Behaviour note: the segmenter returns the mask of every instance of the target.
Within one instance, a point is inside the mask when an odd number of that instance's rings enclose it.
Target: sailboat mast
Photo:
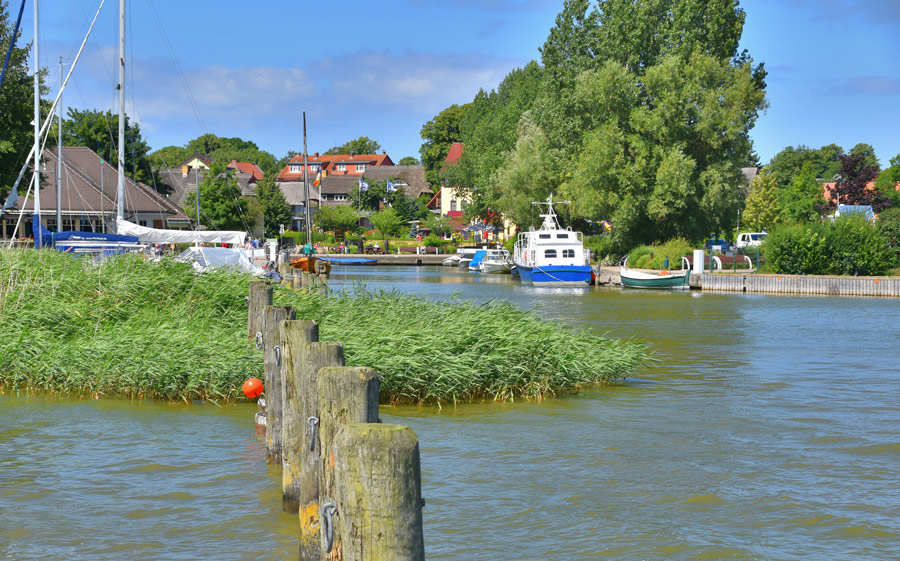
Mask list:
[[[39,30],[39,0],[34,0],[34,36],[33,53],[34,87],[34,171],[34,213],[33,224],[40,225],[40,104],[39,52],[39,42],[38,38]],[[35,235],[35,247],[41,247],[40,235]],[[39,228],[35,229],[33,225],[33,230],[39,232]]]
[[[62,169],[62,92],[60,90],[58,110],[58,147],[57,162],[56,185],[56,220],[57,224],[56,231],[61,233],[62,229],[61,206]],[[59,57],[60,83],[60,88],[62,91],[63,77],[63,57]]]
[[[305,200],[304,204],[305,214],[305,225],[306,243],[312,243],[311,236],[310,213],[310,202],[309,193],[308,174],[307,151],[306,118],[305,109],[302,113],[303,117],[303,131],[304,173],[304,178]]]
[[[118,86],[118,173],[117,196],[117,220],[124,220],[124,166],[125,132],[124,106],[125,96],[124,88],[125,82],[125,0],[120,0],[119,5],[119,63]]]

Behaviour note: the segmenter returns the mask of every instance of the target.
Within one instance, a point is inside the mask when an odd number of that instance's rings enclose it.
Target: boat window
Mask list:
[[[539,234],[539,238],[542,239],[550,239],[552,235],[548,234]]]
[[[545,253],[544,257],[548,259],[552,259],[557,257],[557,254],[555,249],[547,249],[546,251],[545,249]]]
[[[560,239],[566,239],[568,238],[568,234],[566,233],[559,233],[561,234],[557,234],[557,238]]]
[[[575,254],[574,249],[563,249],[562,254],[563,258],[574,258]]]

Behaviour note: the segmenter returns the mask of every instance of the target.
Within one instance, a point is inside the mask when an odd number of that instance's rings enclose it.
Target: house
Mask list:
[[[113,232],[117,210],[117,170],[89,148],[83,147],[63,147],[63,160],[60,191],[62,230],[104,232]],[[187,218],[178,205],[149,186],[126,177],[124,183],[124,218],[139,225],[157,228],[178,228],[188,223]],[[57,231],[56,209],[57,193],[57,154],[55,149],[45,149],[42,154],[45,171],[41,175],[41,223],[51,231]],[[19,230],[18,237],[29,237],[31,230],[31,218],[34,212],[34,197],[25,198],[22,191],[15,206],[4,213],[0,227],[0,235],[7,239],[12,236],[16,224],[21,214],[23,223]]]
[[[463,214],[464,208],[471,200],[468,191],[448,186],[442,184],[440,191],[440,206],[441,214],[453,218],[462,218]],[[445,159],[444,167],[458,163],[459,160],[464,150],[464,144],[459,142],[454,142],[451,146]]]
[[[306,172],[314,177],[321,171],[323,179],[330,175],[346,175],[361,176],[369,170],[375,167],[386,166],[394,166],[393,162],[386,153],[378,154],[347,154],[321,155],[317,152],[306,156]],[[302,181],[304,172],[304,154],[297,154],[287,163],[276,178],[276,182]]]
[[[290,230],[299,231],[304,231],[305,209],[305,189],[303,181],[290,181],[278,183],[287,203],[291,207],[292,217],[291,224],[284,226]],[[311,179],[309,187],[309,196],[311,217],[313,217],[316,208],[320,206],[321,202],[321,197],[320,188],[313,185]]]
[[[249,162],[237,162],[235,159],[226,168],[235,172],[235,173],[249,176],[248,183],[256,184],[260,180],[264,178],[264,173],[255,163]]]

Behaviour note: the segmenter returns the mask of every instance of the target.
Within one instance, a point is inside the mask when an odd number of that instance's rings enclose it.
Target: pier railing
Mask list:
[[[258,329],[253,338],[264,354],[266,462],[282,466],[283,510],[298,514],[299,559],[303,561],[422,561],[424,557],[419,439],[408,426],[381,423],[378,415],[379,375],[368,367],[346,367],[341,343],[319,341],[318,323],[296,319],[292,307],[271,306],[273,286],[263,280],[250,283],[248,330]],[[318,286],[310,279],[310,286]]]

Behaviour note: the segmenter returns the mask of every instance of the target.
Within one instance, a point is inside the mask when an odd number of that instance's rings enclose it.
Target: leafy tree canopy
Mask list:
[[[109,110],[105,111],[93,110],[81,110],[70,108],[68,112],[68,118],[63,121],[63,144],[69,146],[83,146],[91,149],[107,162],[116,167],[118,160],[117,142],[118,138],[118,115]],[[125,135],[124,168],[127,176],[150,185],[161,185],[152,175],[152,165],[149,155],[150,147],[142,138],[139,125],[130,121],[126,114],[125,119]]]
[[[389,207],[370,215],[369,219],[375,228],[381,232],[383,239],[387,239],[388,236],[397,235],[401,233],[404,229],[404,221],[397,213],[394,208]]]
[[[413,156],[406,156],[398,160],[397,165],[402,166],[414,166],[421,165],[421,163],[418,159]]]
[[[844,155],[844,149],[835,144],[829,144],[818,149],[814,149],[801,145],[797,147],[789,146],[774,156],[766,167],[777,177],[779,187],[783,189],[792,183],[795,177],[800,174],[805,164],[810,163],[809,172],[813,174],[815,178],[821,181],[831,181],[840,168],[840,157]]]
[[[812,161],[806,161],[800,171],[786,188],[782,189],[780,199],[786,221],[794,223],[801,223],[815,220],[821,215],[820,210],[825,203],[822,184],[817,180]]]
[[[427,181],[434,186],[440,184],[440,172],[450,147],[453,143],[462,141],[460,129],[460,121],[468,109],[468,105],[461,106],[454,104],[444,110],[423,126],[420,133],[424,142],[420,148],[421,161],[424,167]]]
[[[283,168],[271,153],[261,150],[254,142],[236,138],[225,138],[208,133],[190,141],[182,148],[172,146],[161,149],[152,154],[153,165],[158,168],[171,167],[177,165],[195,152],[207,157],[214,161],[223,163],[227,166],[233,160],[240,162],[251,162],[259,166],[266,176],[275,175]]]
[[[226,169],[227,162],[214,161],[200,185],[200,211],[201,223],[206,229],[248,231],[252,229],[253,224],[248,212],[249,203],[246,198],[242,198],[240,188],[233,176],[231,171]],[[196,215],[196,204],[193,197],[187,197],[185,203],[186,214],[193,220]]]
[[[875,184],[876,189],[892,202],[892,207],[900,207],[900,193],[897,189],[900,185],[900,154],[890,160],[891,166],[880,173],[877,178]]]
[[[867,184],[873,181],[878,173],[877,168],[871,165],[865,165],[869,157],[864,151],[857,151],[856,154],[841,156],[841,167],[839,171],[841,178],[835,184],[827,200],[827,207],[821,210],[834,210],[838,204],[857,205],[871,205],[874,211],[878,212],[883,209],[889,207],[892,202],[876,189],[867,189]]]
[[[332,147],[323,154],[329,155],[346,154],[354,153],[355,154],[377,154],[381,149],[381,145],[376,141],[364,136],[362,136],[354,140],[349,141],[340,146]]]
[[[743,216],[743,220],[749,230],[772,230],[775,226],[784,222],[784,215],[779,197],[779,191],[776,177],[770,172],[764,170],[751,182],[751,191],[746,200],[746,206]]]
[[[339,205],[339,206],[323,207],[317,210],[315,218],[315,223],[318,228],[324,231],[343,232],[357,230],[359,217],[355,208],[345,205]]]
[[[283,193],[276,183],[273,176],[269,175],[258,182],[256,189],[257,201],[263,218],[264,230],[267,235],[273,235],[280,231],[281,226],[289,227],[293,217],[290,206],[286,201]]]

